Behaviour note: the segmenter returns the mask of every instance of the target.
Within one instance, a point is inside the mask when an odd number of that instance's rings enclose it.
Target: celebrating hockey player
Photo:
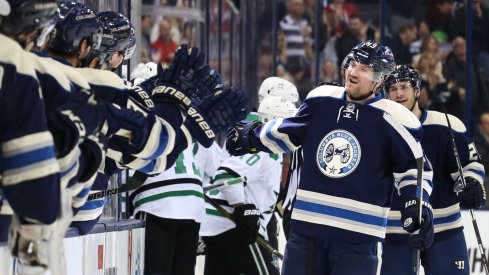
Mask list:
[[[422,78],[418,71],[409,65],[399,65],[386,81],[385,90],[387,98],[401,104],[410,111],[421,121],[423,130],[422,144],[427,157],[432,164],[434,189],[430,198],[430,202],[433,208],[434,224],[434,242],[430,233],[420,235],[416,237],[408,236],[399,222],[403,202],[395,202],[389,215],[386,240],[384,251],[385,256],[382,265],[381,274],[390,275],[412,274],[412,270],[416,263],[412,262],[415,247],[407,245],[413,242],[423,242],[419,248],[426,247],[428,243],[433,242],[432,246],[421,252],[421,262],[424,268],[425,274],[432,275],[439,274],[450,275],[470,273],[466,244],[464,236],[460,208],[469,209],[476,209],[485,204],[486,196],[483,184],[484,176],[484,168],[480,161],[480,157],[469,134],[461,121],[454,116],[448,115],[452,129],[448,125],[445,114],[420,108],[418,99],[422,91],[421,84]],[[453,131],[463,170],[466,186],[462,188],[457,164],[452,147],[450,131]]]
[[[282,274],[308,274],[333,272],[337,274],[378,274],[380,267],[388,213],[391,205],[392,195],[404,203],[400,219],[406,231],[413,232],[419,229],[421,234],[432,226],[432,214],[428,204],[421,205],[417,192],[416,180],[412,180],[423,167],[417,167],[417,161],[424,159],[422,150],[418,141],[421,125],[414,115],[394,102],[382,98],[378,91],[394,68],[394,56],[389,48],[370,40],[356,45],[342,62],[345,76],[345,87],[324,85],[312,90],[294,117],[272,120],[266,123],[255,122],[236,125],[227,135],[227,149],[231,154],[238,155],[259,151],[279,153],[302,147],[304,159],[297,196],[292,215],[291,230],[284,257]],[[431,174],[425,171],[422,186],[423,200],[427,200],[431,191]],[[420,222],[418,211],[421,207],[422,213]],[[430,169],[429,164],[425,162],[424,169]]]

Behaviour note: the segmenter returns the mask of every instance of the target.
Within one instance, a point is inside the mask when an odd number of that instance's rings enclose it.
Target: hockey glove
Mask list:
[[[235,156],[239,156],[244,155],[250,153],[257,153],[257,149],[251,146],[249,140],[249,135],[253,130],[261,125],[261,122],[256,121],[252,122],[241,122],[237,123],[234,127],[227,132],[226,139],[226,149],[231,155]]]
[[[205,75],[210,69],[204,65],[205,54],[199,53],[197,48],[193,48],[189,49],[187,45],[182,45],[175,53],[175,57],[168,69],[162,71],[157,77],[154,83],[155,87],[152,92],[153,99],[156,103],[169,101],[178,105],[182,111],[186,111],[192,103],[192,99],[196,97],[199,79],[199,75]],[[200,68],[205,71],[200,74],[199,72]]]
[[[484,186],[480,182],[475,179],[471,177],[465,177],[465,182],[466,186],[458,194],[459,201],[460,203],[460,207],[464,209],[477,209],[484,205],[486,201],[486,194]],[[455,184],[455,186],[463,186],[460,178]]]
[[[413,248],[419,250],[423,250],[428,248],[432,245],[434,238],[434,230],[431,213],[430,211],[423,207],[423,220],[420,227],[419,232],[416,232],[409,235],[408,240],[408,245]]]
[[[102,130],[103,134],[110,138],[108,146],[118,151],[125,152],[132,154],[136,154],[140,152],[147,142],[148,140],[150,129],[152,124],[156,123],[155,115],[149,114],[146,117],[140,113],[135,111],[118,107],[117,105],[107,104],[106,107],[107,115],[107,119]]]
[[[258,235],[259,227],[259,222],[260,212],[254,204],[243,204],[235,207],[233,215],[236,221],[236,228],[238,233],[242,238],[243,241],[248,244],[254,243]]]
[[[422,207],[422,218],[420,223],[419,220],[418,206],[419,202],[414,199],[412,200],[408,200],[405,204],[405,208],[401,212],[401,221],[403,225],[403,229],[411,234],[408,240],[409,245],[414,248],[422,250],[428,248],[432,244],[434,236],[433,223],[433,211],[431,206],[428,202],[424,201]],[[414,232],[418,230],[420,232]]]
[[[71,93],[63,105],[58,107],[54,113],[50,114],[48,121],[50,128],[54,138],[58,157],[63,157],[73,150],[74,147],[78,145],[79,141],[96,132],[101,128],[105,118],[105,111],[99,106],[90,92],[85,90],[82,90],[78,92]]]
[[[216,134],[222,131],[225,131],[239,121],[244,119],[250,111],[250,103],[243,91],[231,88],[224,91],[218,90],[215,95],[208,97],[203,100],[201,104],[189,109],[187,115],[185,126],[196,140],[205,147],[211,146]]]

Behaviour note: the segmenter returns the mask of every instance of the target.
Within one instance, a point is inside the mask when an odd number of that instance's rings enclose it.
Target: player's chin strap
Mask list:
[[[462,186],[460,187],[455,186],[454,188],[460,191],[464,189],[466,185],[465,179],[463,175],[463,170],[459,154],[457,149],[456,144],[454,137],[453,132],[449,118],[444,105],[442,102],[442,107],[446,118],[450,134],[452,147],[453,151],[455,157],[459,175]],[[486,254],[485,255],[485,250],[483,245],[479,229],[475,216],[473,209],[469,209],[471,215],[473,227],[474,229],[478,245],[479,251],[481,255],[484,268],[487,275],[489,275],[489,267]]]

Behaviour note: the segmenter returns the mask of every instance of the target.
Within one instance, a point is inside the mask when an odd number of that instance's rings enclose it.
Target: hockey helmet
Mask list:
[[[115,46],[114,50],[117,52],[122,52],[125,60],[129,59],[132,55],[136,47],[136,39],[135,30],[129,19],[120,13],[112,11],[105,11],[97,14],[97,18],[105,25],[110,29],[114,37],[115,42]]]
[[[349,67],[351,61],[355,61],[359,63],[373,68],[374,72],[374,82],[381,82],[387,78],[394,69],[395,65],[395,62],[393,54],[390,48],[381,44],[379,44],[371,40],[356,45],[344,59],[342,63],[342,69],[345,70]]]
[[[387,94],[391,85],[401,82],[405,81],[409,81],[414,89],[421,91],[422,78],[419,72],[410,65],[398,65],[387,79],[384,85],[385,93]]]
[[[153,62],[150,62],[146,63],[140,63],[136,65],[134,69],[131,73],[131,81],[132,81],[134,85],[139,85],[141,82],[154,76],[157,74],[157,64]]]
[[[60,15],[60,19],[56,25],[56,35],[48,48],[59,53],[72,55],[78,53],[80,44],[83,39],[87,37],[92,50],[93,49],[99,49],[102,39],[102,24],[96,17],[95,12],[89,7],[83,4],[75,2],[66,1],[59,4]]]
[[[5,0],[0,0],[0,16],[6,16],[10,14],[10,4]]]
[[[283,98],[290,102],[294,103],[299,100],[299,95],[296,87],[290,82],[284,79],[277,77],[269,77],[264,80],[259,89],[258,96],[259,94],[259,102],[262,102],[265,97],[272,96],[278,96]]]
[[[258,108],[258,112],[263,121],[267,121],[272,119],[290,117],[294,116],[297,111],[295,104],[282,97],[278,96],[268,96],[263,99]]]
[[[36,44],[44,44],[48,34],[52,31],[58,19],[58,4],[53,0],[30,0],[26,1],[18,0],[8,0],[6,1],[2,0],[0,3],[0,9],[4,9],[9,6],[10,13],[7,17],[6,14],[0,14],[5,16],[1,20],[0,28],[2,32],[8,35],[16,37],[24,32],[37,30],[35,38],[34,37]]]

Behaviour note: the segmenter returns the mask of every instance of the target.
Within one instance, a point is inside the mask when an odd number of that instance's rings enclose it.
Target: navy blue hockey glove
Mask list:
[[[201,78],[209,74],[210,70],[209,66],[204,66],[205,55],[199,52],[197,48],[191,48],[189,49],[187,45],[183,45],[175,52],[175,56],[172,64],[166,69],[162,70],[161,74],[158,74],[154,83],[155,87],[151,92],[156,105],[159,102],[165,102],[169,101],[175,103],[185,112],[191,105],[195,97],[198,97],[198,92],[199,82]],[[140,84],[149,89],[152,84],[146,81]],[[206,95],[202,94],[200,96],[204,97]]]
[[[259,228],[259,224],[260,212],[254,204],[243,204],[235,207],[233,215],[236,221],[236,228],[238,233],[242,238],[245,243],[250,244],[255,242],[258,235]]]
[[[471,177],[465,177],[465,181],[466,185],[458,194],[459,202],[461,208],[466,209],[477,209],[484,205],[486,201],[486,192],[484,186],[480,182],[475,179]],[[455,184],[455,186],[461,186],[462,184],[460,178]]]
[[[408,244],[409,246],[418,250],[423,250],[429,248],[432,244],[434,239],[434,235],[433,218],[432,210],[428,208],[423,206],[422,221],[418,232],[413,233],[409,235],[408,240]]]
[[[227,132],[226,139],[226,149],[231,155],[235,156],[239,156],[251,153],[257,153],[257,149],[251,146],[249,140],[249,135],[255,128],[259,127],[262,123],[258,121],[252,122],[239,122],[232,128]]]
[[[155,121],[154,117],[151,113],[146,117],[141,113],[128,109],[115,107],[115,105],[107,104],[106,107],[107,115],[107,119],[102,131],[106,136],[110,138],[108,146],[118,151],[134,154],[139,153],[145,145],[148,139],[151,125],[151,121]]]
[[[58,157],[62,157],[72,151],[74,147],[78,145],[79,141],[84,139],[87,136],[98,132],[105,120],[105,113],[104,108],[99,105],[95,100],[93,95],[88,90],[82,90],[78,92],[71,93],[63,105],[58,107],[55,112],[49,115],[48,120],[50,131],[52,132],[56,147]]]
[[[225,131],[236,123],[246,118],[251,109],[249,100],[246,96],[243,91],[233,88],[229,88],[224,91],[220,90],[216,91],[215,95],[207,97],[198,105],[188,110],[186,121],[184,123],[192,136],[192,137],[205,147],[211,146],[216,134],[220,132]]]
[[[404,209],[400,209],[401,215],[401,220],[404,230],[410,233],[412,233],[420,228],[418,209],[418,205],[419,203],[417,199],[406,200]],[[428,212],[432,213],[432,209],[431,205],[427,202],[423,201],[422,217],[424,220],[425,208]],[[428,215],[430,216],[432,221],[432,214]]]
[[[79,146],[84,161],[80,162],[80,166],[78,174],[78,182],[85,182],[91,178],[98,170],[102,162],[105,158],[105,153],[107,149],[107,145],[108,141],[106,137],[102,133],[98,133],[90,136],[82,142]]]

